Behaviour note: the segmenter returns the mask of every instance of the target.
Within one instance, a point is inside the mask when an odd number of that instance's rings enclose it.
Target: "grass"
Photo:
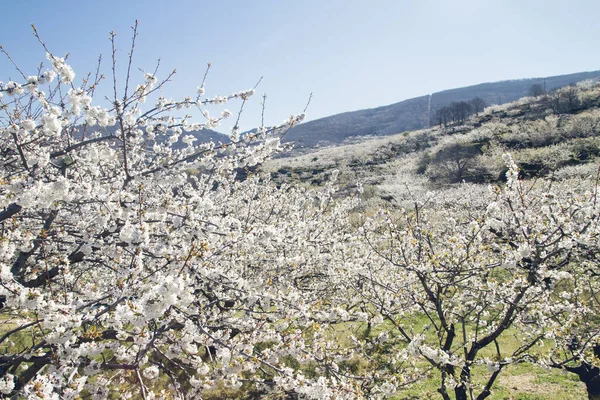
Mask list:
[[[507,367],[500,375],[492,390],[492,395],[488,398],[492,400],[541,400],[545,399],[560,400],[570,400],[587,399],[585,385],[579,381],[576,375],[557,370],[547,370],[528,363]],[[441,382],[438,374],[434,372],[430,378],[421,381],[408,388],[399,390],[391,399],[440,399],[441,397],[437,390]],[[483,368],[474,369],[474,375],[483,374]],[[481,380],[475,380],[475,383],[482,383]]]
[[[39,334],[39,329],[28,328],[14,333],[1,344],[0,345],[0,354],[15,354],[29,347],[32,342],[32,336]],[[22,325],[17,322],[22,320],[20,319],[11,317],[7,315],[0,315],[0,336],[1,336],[12,330]]]
[[[506,367],[501,373],[492,388],[492,394],[488,399],[523,400],[539,400],[543,399],[564,400],[587,399],[585,386],[575,374],[556,369],[549,369],[530,363],[521,363]],[[416,366],[426,377],[415,383],[399,389],[392,399],[440,399],[441,395],[437,391],[441,383],[440,373],[423,360],[417,361]],[[333,328],[328,334],[343,346],[348,343],[347,335],[352,334],[358,337],[360,333],[365,333],[366,324],[346,323]],[[513,329],[509,329],[500,339],[501,349],[507,354],[519,347],[517,332]],[[484,365],[477,365],[472,370],[472,376],[473,382],[479,389],[476,394],[480,392],[487,381],[489,374]],[[353,373],[367,373],[374,366],[363,358],[356,357],[345,364]],[[404,319],[404,326],[413,327],[416,333],[429,323],[423,315],[412,315]],[[374,327],[369,333],[369,337],[375,338],[382,332],[386,331],[391,333],[392,341],[399,338],[392,323],[386,322]],[[480,350],[480,358],[494,358],[495,350],[493,346]],[[404,344],[397,344],[393,347],[383,347],[378,355],[402,348]],[[437,339],[431,330],[426,332],[426,340],[431,343]],[[456,347],[461,346],[460,342],[455,340]],[[457,332],[457,337],[461,336],[460,328]]]

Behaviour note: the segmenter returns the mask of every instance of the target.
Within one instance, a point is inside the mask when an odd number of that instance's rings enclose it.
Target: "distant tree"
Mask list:
[[[469,143],[462,143],[459,142],[446,146],[439,151],[432,157],[427,158],[427,161],[422,160],[429,163],[428,174],[431,180],[438,181],[444,181],[450,183],[460,182],[465,179],[471,180],[471,175],[474,175],[475,161],[476,157],[482,154],[481,145],[478,143],[473,144]]]
[[[436,111],[435,118],[440,127],[443,125],[446,127],[449,121],[452,117],[452,112],[451,108],[446,106],[441,108]]]
[[[558,114],[562,112],[562,108],[563,108],[560,94],[558,90],[554,90],[550,92],[542,99],[546,102],[548,108],[549,108],[556,114]]]
[[[473,110],[473,109],[470,103],[465,101],[462,101],[459,103],[461,120],[463,122],[472,114]]]
[[[450,106],[451,113],[452,119],[453,122],[457,122],[460,121],[460,107],[458,102],[452,102]]]
[[[546,102],[548,107],[556,114],[567,113],[572,113],[581,107],[581,101],[579,97],[579,91],[576,86],[570,84],[569,86],[554,90],[546,96]]]
[[[533,97],[538,97],[546,93],[546,91],[543,85],[541,84],[534,84],[530,87],[529,91],[529,95]]]
[[[479,97],[474,97],[469,103],[472,108],[472,111],[477,115],[478,113],[483,111],[487,104],[483,99]]]
[[[561,91],[561,98],[563,101],[563,105],[564,111],[570,113],[576,110],[581,105],[579,98],[578,91],[575,85],[571,83],[568,87]]]
[[[469,103],[464,101],[458,102],[452,102],[450,107],[452,111],[452,118],[454,122],[463,122],[467,119],[471,112],[472,108]]]

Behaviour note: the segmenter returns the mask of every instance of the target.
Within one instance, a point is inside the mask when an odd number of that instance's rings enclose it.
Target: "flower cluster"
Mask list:
[[[46,58],[52,63],[53,69],[58,75],[60,78],[62,83],[67,84],[71,84],[75,78],[75,74],[70,65],[67,64],[64,58],[57,57],[47,52]]]

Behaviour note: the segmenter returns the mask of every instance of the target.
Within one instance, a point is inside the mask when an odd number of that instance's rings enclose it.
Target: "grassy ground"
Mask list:
[[[585,385],[581,383],[576,375],[556,370],[548,370],[529,364],[521,364],[507,367],[499,377],[492,390],[492,394],[488,399],[497,400],[541,400],[545,399],[560,400],[572,400],[587,399]],[[433,376],[398,392],[393,398],[397,400],[404,399],[440,399],[441,395],[437,392],[440,382],[439,377],[434,371]]]

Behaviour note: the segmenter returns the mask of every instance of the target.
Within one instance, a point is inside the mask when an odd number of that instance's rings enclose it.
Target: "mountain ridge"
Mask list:
[[[482,98],[488,105],[509,103],[523,97],[527,96],[532,85],[540,84],[548,91],[586,80],[600,78],[600,70],[595,70],[554,76],[518,79],[483,83],[457,88],[449,89],[422,96],[406,99],[396,103],[365,109],[344,112],[306,122],[291,129],[284,138],[284,142],[297,142],[296,148],[311,148],[327,145],[336,145],[354,137],[367,136],[385,136],[429,127],[436,112],[442,108],[448,106],[453,102],[468,101],[476,97]]]

